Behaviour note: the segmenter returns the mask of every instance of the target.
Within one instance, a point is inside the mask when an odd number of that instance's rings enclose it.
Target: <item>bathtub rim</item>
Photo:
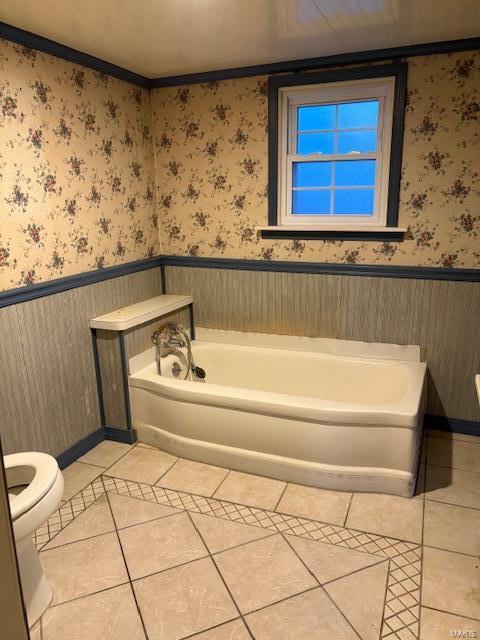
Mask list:
[[[423,412],[422,400],[426,384],[427,364],[422,362],[405,362],[391,361],[397,364],[404,364],[410,368],[415,378],[410,385],[406,395],[395,403],[368,405],[343,403],[305,396],[261,391],[240,387],[173,379],[157,375],[156,363],[151,363],[144,368],[129,376],[129,386],[142,388],[155,394],[182,402],[232,408],[237,410],[313,422],[353,426],[367,424],[373,427],[391,426],[415,429]],[[355,360],[355,358],[340,356],[332,356],[340,359]],[[385,360],[378,361],[385,365]]]

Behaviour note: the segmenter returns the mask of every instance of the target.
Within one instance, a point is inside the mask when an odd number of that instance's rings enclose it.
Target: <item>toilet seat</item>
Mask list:
[[[52,488],[55,483],[60,472],[56,460],[47,454],[36,452],[23,452],[4,456],[4,462],[7,478],[7,486],[27,485],[21,492],[10,497],[10,507],[11,517],[14,522],[38,504]]]

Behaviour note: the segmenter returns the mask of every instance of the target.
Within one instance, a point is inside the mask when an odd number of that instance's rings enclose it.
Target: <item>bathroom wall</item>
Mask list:
[[[404,243],[379,243],[259,240],[253,228],[266,223],[266,78],[250,78],[151,91],[154,113],[153,122],[148,92],[82,67],[0,40],[0,291],[127,262],[157,253],[235,258],[479,268],[478,234],[480,219],[478,176],[474,160],[479,154],[479,52],[409,59],[409,92],[400,224],[410,227]],[[480,366],[474,346],[480,343],[478,329],[479,283],[447,282],[272,273],[167,267],[167,292],[194,295],[197,325],[250,330],[422,344],[431,368],[429,412],[454,418],[480,420],[470,375]],[[57,455],[101,426],[88,319],[162,292],[158,267],[0,309],[0,362],[7,373],[0,388],[0,428],[6,453],[32,448]],[[105,391],[111,426],[124,427],[125,417],[116,399],[122,394],[115,348],[110,345],[105,352],[111,366],[110,385]],[[149,345],[151,326],[126,336],[129,355]]]
[[[480,305],[480,283],[337,275],[281,273],[176,267],[170,266],[165,268],[167,292],[192,295],[195,302],[195,317],[197,326],[236,330],[380,342],[421,345],[423,357],[428,361],[429,371],[427,412],[433,415],[467,420],[480,421],[480,411],[474,385],[474,376],[480,369],[480,324],[478,320]]]
[[[0,360],[4,374],[0,388],[0,431],[5,453],[27,450],[37,450],[57,455],[101,427],[89,319],[123,306],[161,294],[161,271],[158,267],[74,289],[0,309]],[[116,394],[117,402],[123,401],[123,390],[117,382],[118,389],[106,389]],[[114,378],[110,384],[117,384]]]
[[[156,180],[160,221],[163,232],[161,249],[164,254],[237,258],[353,263],[480,268],[480,190],[478,186],[478,160],[480,156],[480,52],[475,52],[408,58],[408,104],[406,114],[399,226],[409,228],[404,242],[293,240],[262,240],[254,227],[267,225],[267,77],[256,77],[157,89],[151,93],[155,130]]]
[[[153,142],[151,127],[150,99],[148,91],[78,65],[0,39],[0,291],[159,254],[159,241],[154,197]]]

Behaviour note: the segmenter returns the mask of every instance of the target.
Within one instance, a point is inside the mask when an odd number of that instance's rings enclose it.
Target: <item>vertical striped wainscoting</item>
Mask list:
[[[480,369],[478,346],[480,342],[480,283],[337,275],[284,273],[167,266],[166,271],[167,293],[179,293],[194,296],[196,324],[200,326],[236,330],[420,345],[429,365],[428,413],[452,418],[479,421],[480,413],[473,382],[474,376]]]
[[[10,306],[0,309],[0,360],[4,374],[0,388],[0,402],[1,410],[0,427],[5,453],[27,450],[38,450],[57,455],[101,427],[89,319],[115,309],[161,294],[160,268],[156,267]]]
[[[105,425],[120,429],[127,429],[127,419],[124,399],[123,380],[123,374],[121,358],[119,332],[98,330],[97,335],[105,417]],[[178,322],[189,328],[189,314],[187,309],[154,320],[125,331],[125,346],[127,362],[132,356],[137,355],[151,348],[152,344],[151,337],[154,331],[166,322]]]
[[[182,324],[187,330],[189,327],[189,310],[185,309],[154,320],[127,331],[125,335],[127,358],[130,358],[149,349],[153,346],[151,341],[151,337],[154,331],[167,322],[176,322]]]

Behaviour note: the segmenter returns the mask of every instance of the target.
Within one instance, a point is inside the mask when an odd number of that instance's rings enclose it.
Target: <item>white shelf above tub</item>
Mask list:
[[[185,307],[193,303],[193,298],[190,296],[176,295],[169,295],[165,294],[116,310],[90,320],[90,328],[114,331],[123,331],[169,314]]]

